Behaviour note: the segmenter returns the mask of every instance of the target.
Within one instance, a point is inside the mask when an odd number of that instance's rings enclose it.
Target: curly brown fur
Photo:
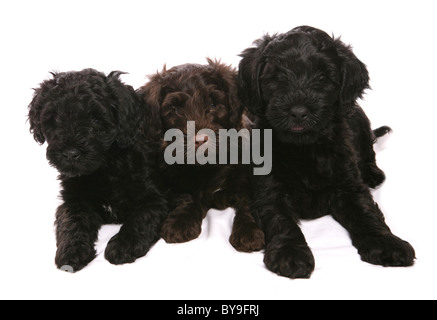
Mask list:
[[[224,209],[229,206],[234,208],[236,212],[230,242],[238,251],[250,251],[262,249],[264,241],[263,234],[250,213],[248,198],[249,174],[251,169],[239,165],[201,164],[167,164],[162,158],[161,173],[166,185],[170,190],[171,200],[171,211],[162,228],[162,236],[168,243],[183,242],[197,238],[201,231],[202,220],[210,208]],[[160,123],[160,128],[157,132],[157,138],[162,141],[163,152],[170,142],[164,141],[163,137],[166,130],[175,128],[180,129],[187,137],[187,121],[195,121],[196,133],[200,129],[209,128],[217,134],[219,129],[242,128],[242,109],[237,93],[237,74],[234,69],[226,65],[208,59],[208,65],[188,64],[178,66],[151,76],[149,82],[139,90],[144,97],[151,110],[155,112],[154,118]],[[196,143],[196,150],[200,145],[212,142],[202,140],[200,144]]]

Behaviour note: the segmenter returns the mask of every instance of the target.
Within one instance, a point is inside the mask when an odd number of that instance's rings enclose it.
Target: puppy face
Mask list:
[[[29,118],[31,129],[36,141],[40,143],[47,142],[47,158],[50,164],[58,169],[60,173],[70,177],[88,174],[100,167],[105,159],[105,152],[109,149],[116,139],[120,130],[118,118],[116,110],[121,100],[114,99],[114,81],[117,82],[119,73],[108,76],[91,69],[87,69],[80,72],[73,72],[53,74],[53,79],[43,82],[39,88],[35,90],[35,95],[29,107]]]
[[[104,98],[97,95],[92,99],[83,95],[80,99],[77,95],[69,95],[68,93],[64,99],[54,101],[46,106],[41,115],[41,126],[43,134],[48,144],[47,149],[47,158],[51,165],[55,166],[60,172],[68,176],[75,176],[83,174],[87,174],[96,170],[101,164],[104,159],[103,153],[111,146],[114,141],[117,130],[115,125],[114,116],[106,110]]]
[[[303,143],[311,141],[324,130],[335,114],[335,102],[337,102],[340,89],[340,67],[335,51],[322,50],[309,36],[296,34],[286,40],[287,46],[292,49],[285,50],[281,48],[284,44],[277,44],[272,46],[267,54],[265,66],[259,78],[262,97],[266,105],[265,116],[274,129],[279,139],[285,141],[291,141],[295,143]]]
[[[256,42],[258,47],[249,49],[242,53],[243,58],[240,64],[240,85],[249,108],[256,113],[264,118],[273,129],[278,139],[284,142],[296,144],[305,144],[314,142],[329,130],[334,119],[343,115],[353,106],[357,97],[361,95],[368,82],[367,72],[364,65],[353,55],[351,51],[338,40],[333,39],[322,31],[309,27],[299,27],[285,34],[272,37],[267,36]]]
[[[173,129],[180,129],[187,138],[187,122],[195,121],[195,132],[204,129],[211,129],[216,135],[216,143],[218,139],[219,129],[241,128],[241,108],[237,94],[237,73],[233,68],[208,59],[208,65],[187,64],[175,67],[169,70],[165,70],[151,77],[149,82],[141,89],[150,108],[157,113],[161,123],[162,131]],[[211,143],[206,135],[194,135],[196,150],[200,145]],[[163,141],[163,149],[172,142]]]

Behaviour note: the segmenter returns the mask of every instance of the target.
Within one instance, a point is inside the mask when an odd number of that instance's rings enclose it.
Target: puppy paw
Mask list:
[[[64,271],[72,272],[76,272],[82,269],[87,265],[95,258],[96,254],[95,250],[93,245],[85,244],[81,243],[79,244],[66,244],[58,245],[58,248],[55,259],[55,262],[58,268]]]
[[[385,235],[381,236],[368,237],[360,242],[360,243],[357,247],[362,260],[376,265],[389,266],[410,266],[414,264],[415,252],[412,246],[407,242],[393,235]]]
[[[231,244],[237,251],[246,252],[250,252],[257,251],[261,250],[264,246],[264,233],[255,223],[247,225],[243,228],[233,229],[229,240]]]
[[[170,217],[165,221],[162,227],[161,231],[161,235],[164,240],[168,243],[181,243],[189,241],[195,239],[200,235],[201,231],[201,222],[196,220],[189,216],[185,215],[179,215],[181,216]]]
[[[314,270],[315,264],[314,258],[310,249],[307,245],[298,245],[289,244],[276,247],[269,245],[265,252],[264,262],[267,268],[276,274],[294,279],[297,278],[309,278]]]
[[[119,234],[117,234],[110,239],[105,250],[105,257],[111,264],[120,265],[118,264],[132,263],[138,258],[143,256],[149,251],[149,246],[145,245],[141,240],[135,237],[125,237]]]

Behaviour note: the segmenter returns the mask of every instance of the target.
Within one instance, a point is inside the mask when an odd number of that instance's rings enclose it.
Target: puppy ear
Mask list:
[[[113,71],[107,76],[106,80],[109,90],[110,104],[113,109],[116,118],[118,122],[118,133],[116,139],[117,143],[122,147],[124,147],[132,145],[139,130],[143,116],[142,115],[142,104],[140,99],[137,95],[132,87],[123,83],[119,78],[121,74],[126,74],[125,72],[117,71]]]
[[[264,105],[261,95],[261,90],[259,82],[259,78],[265,65],[265,60],[263,56],[263,53],[268,45],[274,38],[274,36],[265,35],[263,38],[259,39],[254,42],[255,46],[244,50],[240,55],[242,58],[239,64],[238,80],[239,96],[245,107],[251,112],[257,115],[263,112]]]
[[[369,88],[369,75],[366,67],[355,55],[352,51],[351,47],[346,45],[339,39],[334,39],[338,55],[341,60],[341,68],[340,70],[342,79],[340,95],[340,103],[348,109],[353,108],[357,99],[362,97],[365,89]]]
[[[42,144],[46,141],[42,131],[41,124],[41,114],[50,92],[57,84],[55,79],[45,80],[47,81],[42,82],[38,88],[34,89],[34,94],[31,102],[28,107],[28,118],[30,125],[30,131],[33,135],[35,140],[40,144]],[[56,77],[56,73],[52,73],[53,76]]]
[[[229,101],[229,108],[231,112],[230,117],[230,121],[234,124],[240,126],[243,108],[242,107],[241,102],[238,96],[238,75],[236,69],[229,65],[222,63],[218,60],[214,60],[214,61],[207,57],[208,64],[213,68],[214,72],[214,76],[220,89],[227,93],[227,97]]]
[[[237,86],[238,79],[238,75],[235,69],[229,69],[224,77],[224,81],[226,82],[228,97],[232,113],[230,119],[230,121],[238,127],[239,130],[242,123],[242,117],[243,107],[241,102],[238,96],[238,84]]]
[[[165,93],[162,86],[162,77],[160,73],[156,73],[155,75],[149,77],[149,82],[140,88],[137,91],[141,99],[145,104],[146,112],[146,120],[144,124],[144,131],[147,137],[153,140],[157,141],[161,138],[162,126],[160,111],[160,109]],[[164,66],[163,72],[166,72],[166,66]]]

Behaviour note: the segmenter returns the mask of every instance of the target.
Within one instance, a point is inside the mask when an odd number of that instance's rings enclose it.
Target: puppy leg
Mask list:
[[[370,192],[367,190],[362,192],[348,193],[341,194],[333,205],[332,216],[349,231],[353,245],[357,248],[362,260],[373,264],[387,266],[409,266],[413,265],[415,257],[415,252],[412,246],[407,242],[392,234],[389,228],[386,224],[382,213],[377,205],[373,200]]]
[[[98,231],[103,222],[99,214],[93,210],[91,204],[86,204],[68,203],[66,202],[59,206],[56,213],[56,227],[57,249],[55,261],[58,268],[67,267],[75,272],[80,270],[95,258],[96,253],[94,247],[96,241],[98,236]]]
[[[309,278],[314,269],[315,265],[314,258],[302,232],[293,217],[292,208],[287,196],[285,189],[271,176],[254,176],[253,182],[255,187],[251,209],[259,224],[264,232],[266,244],[264,262],[268,269],[282,276],[293,278]]]
[[[348,120],[350,125],[353,130],[355,137],[354,142],[355,148],[358,152],[358,164],[363,182],[373,189],[383,183],[385,179],[385,173],[377,166],[373,146],[375,140],[375,136],[371,129],[369,120],[361,108],[357,108],[352,117]]]
[[[235,210],[235,217],[233,223],[232,232],[229,240],[231,244],[237,251],[246,252],[260,251],[264,246],[264,234],[263,232],[256,222],[250,211],[249,196],[247,189],[250,184],[246,176],[244,180],[240,179],[240,180],[230,177],[235,182],[240,181],[244,182],[240,185],[232,184],[236,186],[235,190],[230,190],[229,197],[231,205]]]
[[[248,204],[247,207],[239,207],[235,208],[236,214],[233,223],[232,231],[229,240],[231,244],[237,251],[246,252],[250,252],[257,251],[261,250],[264,246],[264,233],[258,225],[253,217],[250,213]]]
[[[268,269],[280,275],[294,279],[295,278],[309,278],[314,270],[315,264],[314,258],[311,251],[306,242],[304,236],[297,224],[293,224],[286,220],[276,219],[275,223],[282,223],[287,228],[287,232],[279,233],[266,241],[266,245],[264,262]],[[279,232],[281,230],[275,229]]]
[[[164,222],[161,231],[161,237],[168,243],[180,243],[192,240],[198,237],[201,232],[201,224],[207,210],[201,206],[200,202],[193,199],[191,195],[187,194],[182,194],[175,197],[175,206]]]
[[[235,217],[233,223],[232,232],[229,240],[231,244],[237,251],[246,252],[251,252],[261,250],[264,246],[264,233],[258,225],[250,211],[249,194],[250,183],[249,178],[251,175],[251,168],[241,167],[234,167],[229,173],[228,180],[232,182],[226,191],[226,197],[228,200],[228,204],[235,209]]]
[[[151,194],[143,198],[141,203],[134,205],[130,203],[129,208],[124,208],[123,210],[130,213],[126,221],[125,221],[117,234],[111,238],[105,250],[105,257],[111,264],[117,264],[132,263],[138,258],[146,255],[150,248],[159,240],[161,227],[168,211],[166,201],[158,194]]]

